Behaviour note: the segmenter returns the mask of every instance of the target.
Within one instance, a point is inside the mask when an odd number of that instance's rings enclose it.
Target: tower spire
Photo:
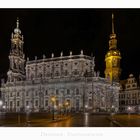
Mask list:
[[[19,18],[17,16],[17,22],[16,23],[17,27],[15,28],[19,28]]]
[[[114,34],[114,14],[112,12],[112,34]]]
[[[23,46],[24,42],[23,39],[23,35],[21,34],[21,30],[19,28],[19,20],[17,17],[16,24],[16,28],[14,29],[14,33],[12,33],[11,38],[11,48],[9,58],[10,63],[9,70],[7,73],[8,76],[8,80],[9,82],[18,81],[25,79],[25,68],[24,70],[25,62],[25,56],[23,50]]]
[[[120,52],[117,48],[117,41],[116,34],[114,30],[114,15],[112,12],[112,30],[110,35],[109,44],[109,50],[106,55],[105,57],[106,67],[105,72],[105,76],[108,80],[109,78],[111,82],[114,81],[119,81],[119,79],[121,72],[120,64],[121,56]]]

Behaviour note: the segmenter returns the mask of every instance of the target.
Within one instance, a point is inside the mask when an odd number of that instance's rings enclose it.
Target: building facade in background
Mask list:
[[[17,26],[11,36],[11,48],[9,56],[9,63],[10,61],[9,69],[7,73],[8,78],[6,82],[2,82],[1,90],[2,94],[2,98],[7,111],[10,112],[27,111],[25,110],[29,109],[34,112],[43,111],[50,111],[53,107],[57,110],[62,110],[66,108],[73,111],[84,111],[90,110],[96,112],[103,112],[118,111],[119,105],[119,83],[117,82],[110,83],[110,81],[106,78],[100,78],[99,73],[94,71],[95,64],[94,57],[84,55],[83,51],[78,55],[73,55],[71,51],[69,56],[63,56],[63,53],[61,51],[60,57],[54,57],[53,53],[51,58],[46,58],[44,54],[42,59],[38,59],[35,56],[35,60],[29,60],[29,57],[25,61],[25,56],[23,50],[24,39],[19,28],[19,22],[17,19]],[[118,65],[120,57],[117,56],[116,60]],[[52,97],[56,100],[52,103]]]
[[[124,80],[121,84],[121,88],[119,97],[119,101],[120,111],[122,112],[131,113],[140,112],[140,87],[139,83],[140,79],[139,80],[135,80],[137,79],[132,75],[134,74],[130,74],[127,80]]]

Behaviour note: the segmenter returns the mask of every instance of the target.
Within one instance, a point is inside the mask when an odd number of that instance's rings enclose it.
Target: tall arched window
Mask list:
[[[67,95],[71,94],[70,93],[70,90],[68,88],[67,90]]]
[[[79,89],[76,89],[76,95],[79,95]]]
[[[60,94],[59,93],[59,90],[57,88],[56,90],[56,95]]]
[[[46,89],[45,95],[48,95],[48,91]]]

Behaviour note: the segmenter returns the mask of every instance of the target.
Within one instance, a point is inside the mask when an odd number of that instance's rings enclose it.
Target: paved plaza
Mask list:
[[[52,114],[42,113],[34,113],[30,114],[20,113],[14,113],[2,114],[1,112],[0,119],[0,126],[3,127],[139,127],[140,125],[140,115],[120,114],[99,114],[81,113],[59,115],[55,115],[54,120],[53,119]]]

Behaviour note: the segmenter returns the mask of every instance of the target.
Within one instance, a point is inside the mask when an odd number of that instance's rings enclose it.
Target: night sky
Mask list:
[[[44,53],[48,58],[51,57],[51,53],[53,52],[55,56],[60,56],[60,52],[63,51],[63,55],[69,55],[69,51],[72,51],[74,55],[80,54],[80,50],[83,49],[85,55],[91,55],[91,51],[95,57],[96,64],[95,69],[100,71],[101,76],[104,76],[105,63],[104,61],[105,55],[109,47],[108,43],[111,30],[111,15],[113,11],[115,18],[115,31],[117,35],[118,44],[118,48],[121,52],[122,58],[121,62],[121,66],[122,70],[121,79],[127,78],[130,73],[133,73],[137,78],[140,73],[140,62],[139,64],[140,56],[140,9],[0,9],[0,77],[5,77],[7,70],[8,72],[9,62],[8,57],[10,49],[10,40],[12,32],[16,26],[16,20],[18,16],[20,20],[20,28],[24,37],[24,50],[26,57],[29,56],[29,58],[33,60],[35,55],[40,59]]]

